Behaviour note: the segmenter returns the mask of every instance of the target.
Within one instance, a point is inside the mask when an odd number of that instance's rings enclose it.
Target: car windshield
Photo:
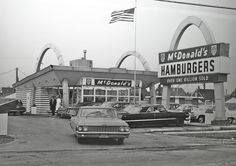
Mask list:
[[[82,108],[80,112],[80,116],[83,117],[102,118],[100,117],[105,118],[116,118],[117,116],[115,110],[107,108]]]

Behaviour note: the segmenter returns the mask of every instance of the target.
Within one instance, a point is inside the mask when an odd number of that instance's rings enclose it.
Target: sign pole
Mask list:
[[[136,104],[136,30],[137,26],[136,28],[137,14],[137,10],[136,12],[137,8],[137,0],[135,0],[135,8],[134,13],[135,11],[134,16],[134,27],[135,25],[134,30],[134,51],[135,49],[134,55],[135,53],[134,62],[134,104]]]

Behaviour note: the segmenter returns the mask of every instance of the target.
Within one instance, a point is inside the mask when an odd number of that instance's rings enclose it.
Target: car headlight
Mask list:
[[[124,127],[125,132],[129,132],[130,130],[131,129],[127,126],[128,127]]]
[[[123,132],[125,131],[125,128],[124,127],[120,127],[120,131]]]
[[[86,126],[84,126],[83,129],[83,131],[87,132],[88,131],[88,127]]]
[[[127,126],[123,127],[120,127],[120,131],[123,132],[129,132],[130,130],[131,129]]]
[[[82,131],[83,129],[83,127],[81,126],[77,126],[76,129],[78,131]]]

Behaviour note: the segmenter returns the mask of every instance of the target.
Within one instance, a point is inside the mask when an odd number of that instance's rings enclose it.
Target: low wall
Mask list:
[[[1,113],[0,111],[0,135],[7,135],[8,121],[8,113]]]

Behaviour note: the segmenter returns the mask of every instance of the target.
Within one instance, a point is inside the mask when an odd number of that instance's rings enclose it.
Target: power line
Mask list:
[[[0,73],[0,75],[4,75],[9,73],[15,70],[16,69],[11,69],[13,70],[8,70],[10,71]]]
[[[202,7],[215,8],[221,9],[232,10],[236,10],[236,8],[229,7],[223,6],[210,5],[197,3],[182,2],[178,1],[166,0],[154,0],[157,1],[169,3],[181,4],[185,5],[196,6]]]
[[[28,76],[20,69],[19,70],[24,76]]]

